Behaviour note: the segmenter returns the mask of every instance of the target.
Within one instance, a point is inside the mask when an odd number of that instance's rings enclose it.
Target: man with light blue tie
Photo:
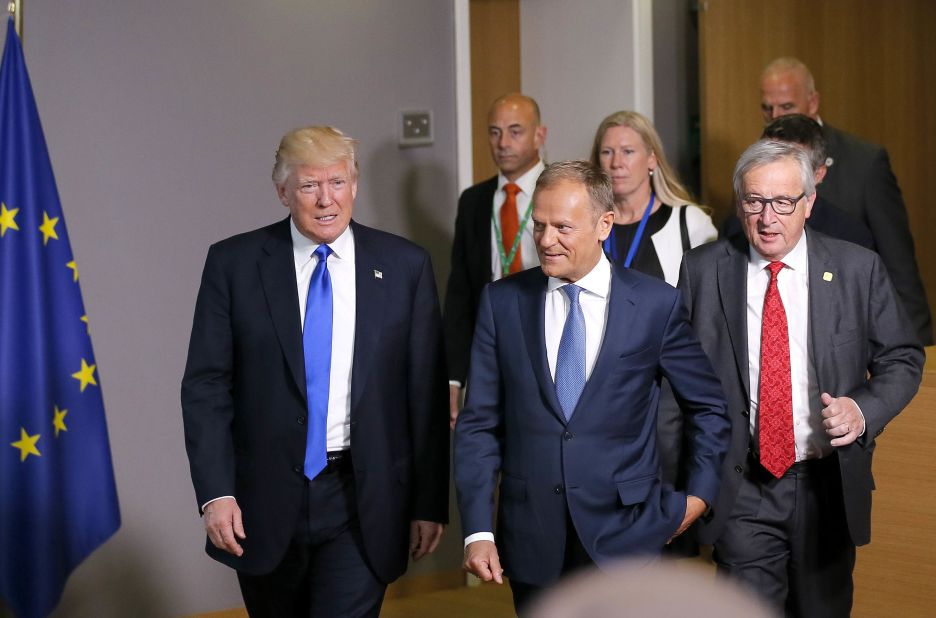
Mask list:
[[[593,564],[601,566],[621,557],[655,557],[667,542],[701,517],[718,492],[720,465],[728,445],[729,428],[721,386],[690,325],[680,293],[663,282],[610,263],[601,249],[613,222],[613,197],[609,177],[586,162],[570,161],[549,165],[538,179],[533,197],[534,234],[541,266],[489,285],[482,295],[471,355],[467,400],[455,427],[455,479],[465,541],[465,568],[485,581],[509,579],[519,614],[537,593],[571,571]],[[656,415],[661,378],[667,377],[686,416],[690,467],[686,494],[662,483],[656,436]],[[499,475],[500,498],[495,545],[493,503]]]
[[[415,560],[436,549],[448,512],[448,465],[447,389],[440,314],[432,267],[426,251],[403,239],[351,221],[358,176],[354,141],[333,128],[317,126],[290,131],[281,141],[272,175],[278,197],[291,215],[278,223],[219,242],[209,249],[198,297],[182,391],[186,443],[196,497],[208,537],[206,548],[210,556],[235,569],[250,616],[378,616],[386,585],[405,572],[408,552]]]

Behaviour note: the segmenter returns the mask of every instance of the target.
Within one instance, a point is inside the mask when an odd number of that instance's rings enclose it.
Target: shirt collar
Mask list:
[[[611,276],[611,265],[603,251],[598,262],[589,273],[574,283],[577,286],[594,295],[604,298],[608,296],[610,290]],[[568,284],[568,282],[558,278],[553,277],[549,277],[547,291],[552,292]]]
[[[792,271],[804,273],[807,271],[808,258],[807,239],[806,241],[807,233],[805,228],[797,243],[789,253],[780,260]],[[749,243],[749,274],[758,273],[767,268],[771,261],[764,258]]]
[[[533,191],[537,180],[539,176],[546,167],[541,158],[533,167],[513,182],[518,185],[523,193],[528,196],[532,196]],[[498,177],[497,191],[501,191],[509,182],[503,174],[499,172]]]
[[[307,263],[314,252],[320,245],[302,234],[296,226],[292,218],[290,216],[290,229],[295,261],[298,267]],[[354,256],[353,245],[353,232],[349,224],[339,237],[329,245],[333,252],[333,256],[344,261],[353,261]]]

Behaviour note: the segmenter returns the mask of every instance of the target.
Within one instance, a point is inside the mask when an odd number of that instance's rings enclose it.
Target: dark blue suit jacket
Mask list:
[[[235,496],[243,513],[245,530],[244,555],[239,558],[206,544],[210,556],[249,575],[269,572],[281,561],[298,520],[305,482],[303,471],[307,411],[304,361],[293,250],[288,219],[220,242],[210,247],[197,300],[187,364],[182,384],[182,403],[187,449],[198,504],[225,495]],[[389,583],[406,569],[410,520],[448,521],[448,401],[438,301],[429,254],[407,240],[351,222],[355,245],[356,299],[355,336],[351,383],[351,448],[361,531],[368,561],[379,578]]]
[[[656,434],[656,415],[661,376],[666,376],[685,411],[689,446],[688,492],[711,504],[719,489],[719,470],[730,436],[721,387],[689,323],[687,311],[678,291],[660,280],[613,266],[607,323],[599,355],[570,422],[565,421],[547,365],[544,332],[544,307],[547,279],[539,267],[488,285],[482,296],[471,355],[466,406],[458,418],[455,439],[455,477],[464,535],[494,530],[493,512],[494,494],[500,473],[500,503],[496,533],[500,557],[508,577],[528,584],[547,585],[559,577],[563,563],[567,511],[586,551],[598,565],[622,556],[659,552],[685,516],[685,495],[661,483]]]

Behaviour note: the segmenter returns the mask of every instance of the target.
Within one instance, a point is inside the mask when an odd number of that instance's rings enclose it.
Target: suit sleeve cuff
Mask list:
[[[864,436],[867,430],[867,425],[866,420],[862,411],[860,407],[857,402],[854,402],[862,421],[862,431],[857,438]]]
[[[495,540],[493,533],[489,532],[479,532],[472,534],[465,538],[464,546],[466,549],[468,545],[474,542],[479,541],[487,540],[488,541],[494,542]]]

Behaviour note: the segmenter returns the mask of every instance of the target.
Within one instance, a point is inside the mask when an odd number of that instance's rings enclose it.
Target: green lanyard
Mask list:
[[[527,225],[532,213],[533,203],[531,199],[524,216],[520,223],[518,231],[515,236],[509,255],[505,253],[504,248],[502,234],[495,212],[492,209],[492,223],[494,227],[498,253],[501,264],[501,277],[507,276],[511,265],[518,250],[523,232]]]

